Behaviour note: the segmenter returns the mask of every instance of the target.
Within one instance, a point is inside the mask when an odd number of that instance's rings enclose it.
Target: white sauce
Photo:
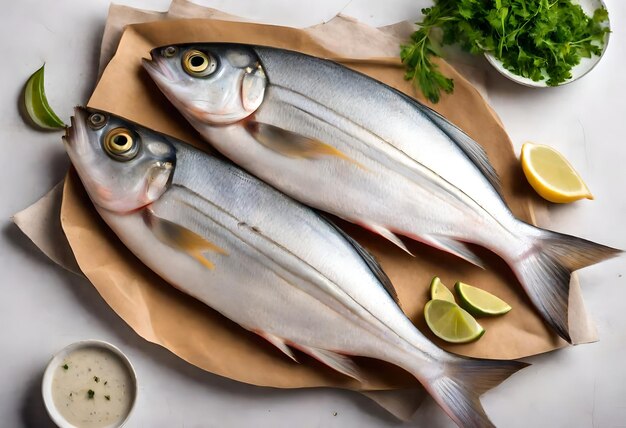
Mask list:
[[[121,358],[109,350],[95,347],[86,347],[70,352],[54,373],[52,383],[52,395],[54,404],[63,417],[70,423],[81,428],[100,428],[120,424],[126,417],[131,407],[135,395],[134,386],[129,370]]]

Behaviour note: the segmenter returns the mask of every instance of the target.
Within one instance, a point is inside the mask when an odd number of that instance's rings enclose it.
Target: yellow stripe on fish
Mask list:
[[[365,168],[361,164],[336,148],[317,139],[307,137],[297,133],[269,124],[259,122],[252,120],[246,121],[246,128],[255,139],[264,146],[287,157],[307,159],[317,159],[327,156],[336,157],[352,163],[356,165],[360,168]]]
[[[216,265],[205,257],[204,253],[210,251],[223,255],[229,254],[222,248],[190,230],[168,220],[156,216],[149,208],[144,211],[144,219],[155,235],[160,241],[171,247],[184,252],[212,271]]]

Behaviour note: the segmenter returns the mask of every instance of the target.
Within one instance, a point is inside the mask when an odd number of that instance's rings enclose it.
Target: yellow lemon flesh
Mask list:
[[[528,181],[538,194],[547,200],[556,203],[567,203],[582,199],[593,199],[592,195],[582,179],[569,163],[560,153],[548,146],[525,143],[522,148],[521,157],[522,168]]]
[[[435,276],[432,280],[430,286],[430,295],[431,299],[436,300],[445,300],[450,302],[455,303],[455,299],[452,293],[441,281],[439,277]]]
[[[427,302],[424,309],[424,314],[426,322],[435,335],[444,340],[451,343],[467,343],[476,340],[482,336],[485,331],[471,315],[456,304],[445,300],[438,299]]]
[[[458,281],[455,285],[455,289],[460,299],[462,306],[475,316],[492,316],[505,314],[511,310],[511,306],[501,299],[494,295],[486,291]]]

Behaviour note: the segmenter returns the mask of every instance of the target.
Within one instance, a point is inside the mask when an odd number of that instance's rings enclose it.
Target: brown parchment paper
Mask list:
[[[299,355],[302,365],[292,363],[263,341],[165,283],[130,254],[99,219],[75,176],[70,174],[65,182],[61,212],[61,224],[81,269],[115,311],[144,338],[164,346],[182,358],[206,370],[244,382],[281,387],[334,386],[358,389],[381,389],[415,386],[414,381],[404,372],[382,363],[362,359],[358,360],[367,374],[367,384],[360,385],[333,372],[303,355]],[[402,79],[402,69],[392,56],[397,52],[398,39],[348,19],[342,18],[329,25],[302,30],[211,20],[155,22],[127,27],[122,37],[116,54],[104,73],[90,101],[90,106],[107,110],[202,147],[206,147],[160,94],[141,70],[139,59],[155,46],[172,43],[198,41],[223,41],[255,43],[299,50],[311,54],[333,58],[415,96],[414,90]],[[563,345],[543,324],[529,304],[509,270],[497,257],[487,255],[489,269],[482,271],[455,258],[418,244],[411,245],[418,258],[410,258],[391,245],[351,225],[341,224],[344,228],[377,255],[397,288],[404,310],[429,337],[435,339],[424,327],[421,314],[430,277],[437,273],[448,285],[459,279],[478,285],[495,293],[511,303],[515,310],[500,319],[480,320],[489,332],[478,342],[470,345],[439,345],[459,354],[496,358],[516,358],[547,351]],[[517,216],[528,221],[532,220],[531,202],[508,138],[498,120],[473,87],[445,63],[441,62],[442,70],[455,78],[456,88],[454,96],[444,98],[435,108],[469,133],[485,148],[502,178],[507,201]],[[577,283],[573,283],[571,319],[583,333],[588,325]],[[364,49],[348,41],[351,34],[373,38]],[[172,6],[176,10],[195,7],[177,0]],[[152,14],[151,20],[168,19],[168,14]],[[333,37],[333,24],[340,29],[342,38]],[[579,336],[583,341],[594,340],[588,331]],[[103,49],[103,63],[107,61],[107,51]],[[112,6],[111,13],[121,11]]]

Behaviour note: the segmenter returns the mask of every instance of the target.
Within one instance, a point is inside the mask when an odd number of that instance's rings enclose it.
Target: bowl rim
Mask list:
[[[491,52],[485,52],[484,55],[489,64],[503,76],[514,82],[527,87],[536,88],[548,88],[564,86],[574,82],[585,76],[595,68],[603,57],[607,50],[609,44],[611,33],[611,26],[610,15],[607,23],[608,33],[606,33],[603,49],[600,55],[593,57],[593,61],[588,69],[583,73],[575,77],[573,77],[555,86],[548,86],[545,80],[535,82],[532,79],[517,75],[505,68],[500,60],[495,57]],[[583,1],[596,2],[603,7],[608,10],[608,9],[604,0],[573,0],[573,2],[579,4]]]
[[[49,416],[56,425],[61,428],[79,428],[67,421],[58,410],[54,403],[52,395],[52,382],[55,370],[66,355],[77,349],[93,347],[107,350],[118,356],[122,361],[129,372],[134,391],[130,407],[126,416],[121,422],[107,426],[107,428],[121,428],[127,423],[134,410],[137,401],[138,391],[138,383],[135,369],[128,357],[116,346],[106,341],[95,339],[85,339],[69,344],[54,354],[47,365],[42,378],[41,389],[44,405]]]

